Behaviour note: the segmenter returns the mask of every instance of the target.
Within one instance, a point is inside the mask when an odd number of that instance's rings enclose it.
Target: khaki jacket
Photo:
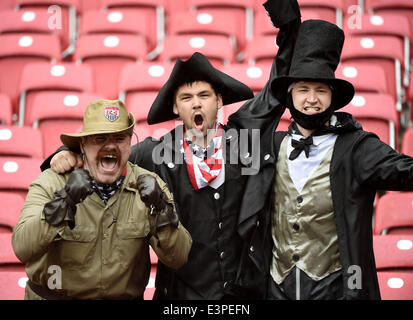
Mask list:
[[[159,231],[157,237],[151,236],[149,232],[148,210],[140,198],[138,190],[128,187],[130,181],[135,181],[140,174],[149,174],[155,176],[161,188],[168,196],[171,204],[173,201],[165,183],[155,174],[128,162],[127,167],[127,175],[120,189],[109,200],[106,206],[95,192],[77,205],[76,226],[72,231],[66,224],[55,228],[45,221],[42,212],[45,204],[53,199],[53,194],[64,187],[70,174],[58,175],[50,169],[43,172],[31,185],[17,225],[13,233],[12,243],[16,256],[26,264],[26,271],[29,278],[33,283],[57,290],[71,297],[79,299],[133,299],[142,295],[148,282],[150,273],[150,265],[149,244],[154,250],[161,262],[176,270],[185,264],[193,241],[186,229],[180,224],[176,229],[168,225]],[[26,290],[26,298],[33,299],[39,298],[27,285]],[[117,215],[117,222],[108,227],[113,222],[113,215]]]

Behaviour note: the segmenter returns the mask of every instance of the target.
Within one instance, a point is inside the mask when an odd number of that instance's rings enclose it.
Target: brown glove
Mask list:
[[[171,225],[176,228],[178,225],[179,219],[172,205],[167,201],[168,199],[165,193],[161,189],[155,178],[151,175],[147,174],[143,174],[138,177],[137,182],[132,182],[128,185],[138,190],[141,199],[150,210],[148,217],[149,221],[151,234],[156,236],[158,229],[167,225]]]
[[[69,228],[73,229],[75,225],[76,204],[81,202],[89,195],[93,193],[93,190],[91,184],[92,179],[88,171],[81,169],[76,169],[71,174],[64,188],[54,194],[53,200],[45,204],[43,211],[46,221],[53,226],[59,226],[65,221],[67,221]]]

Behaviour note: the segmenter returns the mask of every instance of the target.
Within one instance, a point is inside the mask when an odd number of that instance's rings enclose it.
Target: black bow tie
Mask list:
[[[306,138],[301,138],[299,141],[297,140],[292,139],[292,146],[294,149],[291,153],[289,157],[290,160],[293,160],[297,158],[304,149],[305,153],[305,154],[308,159],[309,155],[310,147],[313,144],[313,140],[312,136],[310,136]]]

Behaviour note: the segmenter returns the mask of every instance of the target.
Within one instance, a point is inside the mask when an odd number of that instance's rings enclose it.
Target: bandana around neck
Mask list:
[[[190,142],[185,136],[185,129],[183,135],[183,148],[189,177],[194,190],[198,190],[207,186],[218,177],[222,169],[223,160],[222,149],[222,129],[221,124],[218,124],[215,137],[211,141],[206,148],[203,148]]]

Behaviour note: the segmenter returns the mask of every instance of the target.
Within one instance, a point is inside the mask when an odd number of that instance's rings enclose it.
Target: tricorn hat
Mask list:
[[[67,133],[61,134],[60,139],[65,146],[74,151],[80,152],[79,144],[82,137],[98,134],[118,133],[121,132],[128,131],[132,132],[135,123],[135,119],[132,113],[128,113],[122,101],[118,100],[110,100],[100,99],[91,102],[87,107],[84,115],[82,131],[79,133]]]
[[[195,52],[190,58],[184,61],[178,58],[171,73],[169,78],[160,90],[152,105],[147,118],[148,124],[154,124],[170,120],[179,117],[173,113],[174,95],[177,88],[184,83],[188,83],[199,80],[208,81],[222,96],[224,106],[225,105],[249,99],[254,96],[250,88],[241,82],[224,73],[213,67],[206,57],[199,52]]]
[[[280,102],[285,105],[288,94],[288,90],[291,84],[298,81],[303,81],[325,82],[329,84],[332,89],[334,105],[335,110],[342,108],[352,100],[355,92],[353,85],[349,82],[344,80],[335,78],[335,71],[340,60],[341,53],[344,42],[344,33],[340,28],[333,24],[322,20],[306,20],[301,24],[297,38],[288,76],[280,76],[272,81],[271,86],[273,93]]]

